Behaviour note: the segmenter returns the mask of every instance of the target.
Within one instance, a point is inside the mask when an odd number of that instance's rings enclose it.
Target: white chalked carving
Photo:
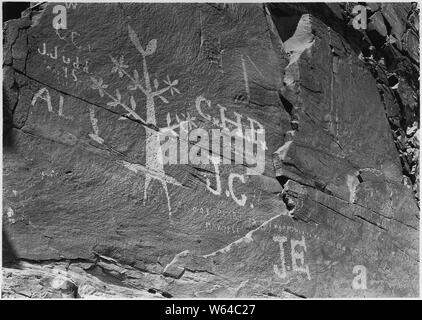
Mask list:
[[[41,88],[34,96],[31,103],[32,105],[33,106],[34,106],[37,100],[40,99],[46,101],[48,110],[49,112],[53,112],[53,110],[51,102],[51,98],[47,88]]]
[[[248,79],[248,75],[247,73],[245,61],[243,55],[241,55],[242,68],[243,72],[244,80],[245,84],[245,88],[247,95],[247,99],[249,102],[250,98],[250,91]]]
[[[98,90],[101,97],[105,96],[112,100],[107,103],[108,106],[115,107],[120,106],[127,111],[127,117],[140,121],[146,125],[146,157],[145,170],[131,170],[136,172],[140,171],[145,175],[144,196],[144,205],[146,204],[148,188],[153,179],[160,182],[166,194],[169,214],[171,216],[171,210],[170,199],[167,186],[168,182],[175,185],[181,185],[175,179],[165,174],[160,143],[160,130],[156,130],[157,124],[155,108],[155,98],[159,98],[162,102],[166,104],[170,102],[162,95],[168,91],[173,95],[181,92],[175,87],[178,83],[178,80],[170,80],[169,76],[163,81],[166,87],[159,89],[159,83],[157,79],[151,81],[146,58],[154,53],[157,48],[157,39],[150,40],[144,50],[137,35],[130,25],[128,28],[128,35],[130,40],[142,57],[143,74],[141,78],[136,68],[131,75],[127,70],[130,66],[125,64],[123,55],[118,59],[110,57],[113,64],[112,73],[117,73],[119,77],[125,76],[132,82],[127,89],[132,92],[138,90],[143,93],[146,99],[146,120],[142,119],[135,110],[136,106],[132,98],[129,105],[123,101],[120,91],[116,88],[114,96],[108,92],[108,85],[104,83],[102,78],[91,77],[92,83],[91,88]]]
[[[66,36],[61,36],[59,29],[56,29],[55,34],[56,32],[56,34],[60,40],[65,40],[66,38]]]
[[[74,46],[78,49],[82,48],[80,47],[82,46],[78,46],[75,42],[75,35],[79,36],[81,35],[77,32],[72,31],[71,34],[71,41]]]
[[[355,290],[366,290],[367,288],[367,270],[365,266],[361,265],[357,265],[353,267],[353,274],[357,274],[356,275],[353,279],[352,284],[352,288]]]
[[[42,53],[38,47],[38,53],[42,55],[45,55],[46,53],[46,43],[43,43],[43,48]]]
[[[251,58],[247,55],[246,56],[249,60],[251,64],[252,64],[255,69],[260,75],[263,79],[266,79],[262,72],[261,71],[256,65]]]
[[[92,50],[91,46],[92,45],[88,44],[86,46],[80,45],[79,46],[75,38],[80,38],[81,34],[75,31],[70,30],[63,32],[62,32],[57,29],[55,32],[56,34],[59,39],[64,41],[69,44],[72,44],[78,51],[82,51],[82,50],[91,52]]]
[[[286,278],[287,274],[286,271],[285,260],[284,255],[285,257],[284,247],[284,243],[287,242],[287,238],[283,236],[280,236],[276,235],[278,236],[273,236],[273,240],[279,243],[280,251],[280,258],[281,262],[280,266],[276,265],[272,265],[275,273],[278,277],[282,279]]]
[[[233,189],[233,182],[234,178],[238,178],[242,183],[246,183],[245,182],[244,176],[239,174],[233,173],[232,172],[229,176],[228,182],[229,190],[229,195],[231,195],[231,196],[239,206],[244,206],[246,202],[247,198],[244,194],[242,194],[240,199],[235,196]]]
[[[216,189],[211,188],[211,183],[209,179],[207,177],[206,182],[206,186],[208,190],[212,193],[216,195],[220,195],[221,193],[221,184],[219,168],[220,158],[218,157],[211,157],[211,160],[214,166],[216,174],[215,173],[216,181]]]
[[[63,63],[68,64],[69,64],[71,59],[69,58],[67,58],[63,55],[62,57]]]
[[[50,58],[54,59],[55,60],[57,59],[58,55],[58,46],[54,46],[54,54],[52,53],[49,54]]]
[[[284,279],[287,277],[287,272],[285,255],[288,254],[290,255],[290,259],[292,263],[291,267],[291,271],[306,274],[308,280],[311,280],[309,269],[309,265],[305,264],[304,254],[307,250],[304,236],[302,235],[301,240],[290,239],[290,244],[291,252],[285,252],[284,247],[284,243],[288,242],[288,237],[275,235],[273,238],[274,241],[279,243],[280,251],[280,255],[281,265],[273,265],[274,272],[279,278]]]
[[[71,9],[75,10],[77,7],[78,3],[72,2],[66,2],[65,5],[67,9]]]
[[[49,112],[54,113],[50,94],[47,88],[44,87],[39,90],[33,97],[31,104],[34,107],[38,99],[40,99],[46,102],[47,106]],[[59,116],[69,120],[73,120],[73,116],[66,116],[64,113],[63,104],[64,106],[64,99],[62,95],[60,95],[59,98],[59,105],[58,114]]]
[[[104,143],[104,139],[102,139],[99,135],[98,121],[96,117],[95,116],[95,110],[93,106],[91,106],[89,107],[90,119],[94,133],[90,133],[89,136],[91,138],[95,141],[99,143],[99,144],[103,144]]]
[[[301,240],[297,240],[291,239],[291,251],[292,269],[297,272],[304,273],[307,275],[308,280],[311,280],[309,269],[309,266],[305,264],[304,259],[304,254],[307,250],[307,249],[304,236],[302,236]],[[301,249],[301,251],[297,250]],[[299,261],[300,263],[297,262]]]
[[[248,232],[247,234],[222,248],[211,253],[206,255],[202,256],[206,258],[210,257],[215,256],[218,254],[223,254],[228,252],[234,248],[234,247],[244,243],[245,245],[254,241],[253,236],[254,233],[259,230],[263,230],[265,229],[267,225],[271,224],[272,221],[282,216],[287,214],[287,212],[282,213],[274,216],[268,220],[267,220],[260,225],[256,228]]]
[[[68,78],[72,78],[74,82],[78,81],[76,71],[82,71],[87,74],[89,74],[88,67],[88,59],[80,63],[78,55],[74,58],[62,54],[63,50],[58,47],[60,46],[54,46],[54,50],[49,53],[48,52],[46,43],[43,43],[42,49],[38,48],[37,50],[40,55],[44,55],[54,61],[52,67],[49,63],[46,68],[56,75],[58,82],[60,79],[60,77]],[[61,65],[57,65],[58,62]],[[59,38],[61,36],[58,34]]]
[[[58,112],[59,116],[63,117],[70,120],[73,120],[73,117],[72,116],[68,116],[64,115],[63,107],[64,101],[63,95],[62,97],[60,94],[59,99],[59,110]]]

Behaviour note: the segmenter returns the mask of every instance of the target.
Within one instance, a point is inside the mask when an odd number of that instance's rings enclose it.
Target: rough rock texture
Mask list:
[[[159,292],[151,288],[147,290],[140,288],[122,287],[121,284],[116,284],[116,276],[120,277],[130,275],[130,270],[122,268],[114,261],[99,258],[96,263],[79,262],[69,263],[61,263],[47,262],[40,264],[34,264],[25,262],[21,262],[17,265],[13,265],[12,268],[3,268],[3,275],[4,285],[2,290],[3,298],[65,298],[69,299],[78,298],[93,299],[116,298],[126,297],[128,298],[147,299],[162,298],[166,296],[166,293]]]
[[[351,25],[353,4],[128,4],[80,4],[67,6],[67,30],[55,30],[52,25],[54,4],[48,3],[26,11],[21,19],[5,23],[4,63],[3,220],[3,297],[283,297],[343,297],[418,296],[419,190],[418,158],[419,146],[419,10],[413,4],[368,4],[368,29],[356,31]],[[199,127],[204,129],[265,127],[265,171],[250,164],[160,164],[158,133],[173,130],[173,142],[196,152],[182,133],[185,124],[190,130]],[[212,149],[203,143],[205,158],[213,159]]]

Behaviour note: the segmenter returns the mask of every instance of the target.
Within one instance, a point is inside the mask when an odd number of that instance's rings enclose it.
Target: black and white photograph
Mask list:
[[[136,2],[48,2],[2,2],[3,71],[2,76],[2,217],[1,300],[162,300],[167,304],[159,310],[160,320],[174,314],[199,319],[206,314],[245,317],[263,309],[254,300],[420,299],[420,198],[419,179],[420,85],[419,2]],[[206,308],[188,307],[189,301],[208,301]]]

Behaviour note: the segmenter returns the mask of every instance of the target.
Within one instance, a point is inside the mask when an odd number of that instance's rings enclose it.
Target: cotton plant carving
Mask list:
[[[136,111],[137,105],[133,95],[130,95],[129,102],[123,101],[122,95],[117,88],[114,95],[108,91],[109,87],[101,77],[97,78],[91,77],[92,84],[91,88],[98,91],[100,97],[106,97],[111,100],[106,104],[111,107],[121,107],[128,113],[119,119],[132,118],[139,121],[145,125],[146,135],[145,141],[146,149],[146,160],[145,167],[141,166],[135,166],[129,163],[124,163],[125,166],[136,172],[141,171],[145,176],[144,194],[143,203],[146,204],[148,188],[153,179],[159,181],[166,194],[169,214],[171,216],[171,210],[170,199],[167,186],[168,183],[180,186],[182,185],[172,177],[167,175],[164,170],[160,140],[160,133],[164,131],[157,128],[157,124],[155,106],[155,99],[158,98],[164,103],[170,103],[164,95],[169,91],[171,95],[180,94],[180,92],[176,87],[178,80],[171,81],[169,76],[163,81],[166,87],[159,89],[159,82],[156,78],[151,82],[147,64],[147,57],[153,55],[157,48],[157,39],[151,39],[144,50],[137,35],[130,25],[128,25],[128,34],[129,38],[142,57],[142,79],[137,69],[134,69],[132,74],[128,73],[129,65],[125,64],[124,57],[116,58],[110,56],[113,66],[110,73],[116,73],[120,78],[127,77],[130,81],[130,85],[126,88],[130,92],[138,90],[142,92],[146,99],[146,119],[144,120]]]

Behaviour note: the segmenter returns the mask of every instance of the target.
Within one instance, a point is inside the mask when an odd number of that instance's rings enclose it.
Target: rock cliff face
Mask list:
[[[3,297],[83,297],[344,297],[419,296],[419,197],[419,9],[411,3],[367,4],[367,29],[354,29],[354,4],[285,4],[65,4],[67,29],[56,29],[59,15],[53,2],[26,10],[21,19],[5,22],[3,104]],[[240,149],[229,148],[222,155],[210,146],[214,131],[225,137],[236,128],[243,146],[253,142],[249,155],[241,149],[245,162],[234,161]],[[210,138],[188,135],[201,127]],[[257,141],[263,131],[266,141]],[[172,164],[171,154],[179,155]]]

